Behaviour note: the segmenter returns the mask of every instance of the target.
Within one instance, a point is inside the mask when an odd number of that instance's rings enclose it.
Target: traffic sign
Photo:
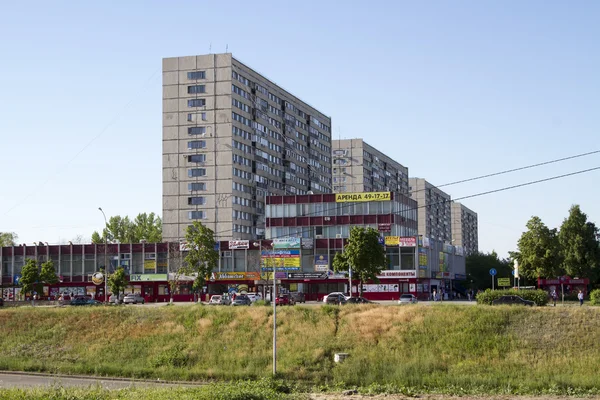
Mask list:
[[[510,282],[510,278],[497,278],[498,286],[501,287],[509,287],[511,286]]]
[[[491,268],[489,271],[489,273],[491,276],[495,276],[497,273],[496,269],[495,268]]]

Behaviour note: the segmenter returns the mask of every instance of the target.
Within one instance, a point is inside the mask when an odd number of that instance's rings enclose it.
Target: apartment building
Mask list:
[[[426,237],[441,241],[450,243],[452,239],[451,220],[451,196],[437,188],[424,179],[420,178],[410,178],[409,183],[410,197],[418,202],[418,234]]]
[[[341,139],[333,141],[333,189],[334,193],[353,192],[379,192],[392,191],[408,195],[408,168],[404,166],[368,144],[362,139]]]
[[[227,53],[169,58],[163,59],[163,237],[165,241],[174,241],[184,238],[185,228],[195,220],[199,220],[214,231],[217,240],[264,238],[265,195],[275,195],[317,193],[330,193],[332,182],[331,159],[331,118],[296,97]]]
[[[451,207],[452,235],[454,246],[463,246],[466,255],[474,254],[478,252],[478,220],[477,213],[471,210],[459,202],[452,202]]]

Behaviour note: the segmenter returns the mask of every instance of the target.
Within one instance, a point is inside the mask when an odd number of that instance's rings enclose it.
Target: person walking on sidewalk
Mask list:
[[[580,289],[577,296],[581,307],[583,305],[584,297],[583,292]]]

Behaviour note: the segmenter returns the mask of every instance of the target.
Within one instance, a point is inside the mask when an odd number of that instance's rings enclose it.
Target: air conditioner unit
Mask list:
[[[222,257],[232,257],[232,251],[223,251],[222,253]]]
[[[317,239],[319,239],[323,238],[323,235],[315,235],[316,240]]]
[[[329,221],[332,219],[329,217],[324,217],[324,221]]]
[[[336,234],[336,238],[342,238],[342,234]]]

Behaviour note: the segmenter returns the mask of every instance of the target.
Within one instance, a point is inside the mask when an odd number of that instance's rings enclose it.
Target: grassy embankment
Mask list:
[[[595,393],[600,392],[598,374],[600,370],[600,310],[589,308],[470,307],[445,305],[441,306],[405,306],[291,307],[278,310],[278,369],[281,378],[316,386],[388,388],[392,391],[464,393]],[[36,309],[0,309],[0,369],[153,378],[165,380],[232,380],[268,377],[271,372],[272,309],[265,307],[244,308],[191,306],[187,307],[139,307]],[[332,359],[335,352],[346,352],[351,355],[343,364],[335,364]]]

